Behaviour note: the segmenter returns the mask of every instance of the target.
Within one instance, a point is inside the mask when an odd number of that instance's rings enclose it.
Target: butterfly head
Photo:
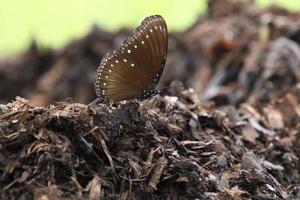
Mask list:
[[[140,92],[137,96],[136,98],[139,100],[143,100],[148,99],[152,97],[157,94],[159,94],[159,91],[154,89],[146,91],[144,91]]]

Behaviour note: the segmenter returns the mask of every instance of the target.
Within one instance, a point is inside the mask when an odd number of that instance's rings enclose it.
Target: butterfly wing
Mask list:
[[[97,95],[105,97],[106,99],[117,100],[122,100],[146,96],[154,89],[158,82],[163,71],[167,55],[167,27],[163,18],[157,14],[146,18],[141,24],[122,44],[120,50],[108,53],[102,60],[96,74],[96,79],[95,86]]]

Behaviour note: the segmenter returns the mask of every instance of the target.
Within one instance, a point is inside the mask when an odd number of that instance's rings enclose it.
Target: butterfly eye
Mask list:
[[[165,65],[167,55],[168,39],[167,26],[165,20],[160,15],[154,15],[144,19],[140,26],[136,28],[133,32],[122,44],[119,50],[114,50],[108,53],[102,60],[96,74],[95,89],[98,96],[111,100],[125,100],[134,98],[143,99],[150,97],[152,95],[157,93],[155,88],[159,81]]]

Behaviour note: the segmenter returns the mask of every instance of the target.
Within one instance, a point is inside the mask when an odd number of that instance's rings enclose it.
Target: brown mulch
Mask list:
[[[146,101],[134,100],[107,105],[93,100],[96,98],[93,85],[95,71],[102,57],[108,50],[117,48],[122,40],[130,33],[126,28],[115,33],[109,33],[95,26],[87,36],[72,42],[62,49],[54,50],[42,48],[34,42],[29,50],[22,54],[5,59],[0,61],[0,95],[1,99],[0,114],[0,199],[34,199],[43,200],[90,199],[212,199],[257,199],[265,200],[282,199],[300,199],[300,14],[290,12],[274,6],[264,10],[257,9],[250,1],[236,2],[238,1],[210,0],[208,14],[199,16],[198,21],[187,30],[170,34],[168,60],[159,88],[171,84],[170,89]],[[183,81],[185,90],[173,87],[172,80]]]

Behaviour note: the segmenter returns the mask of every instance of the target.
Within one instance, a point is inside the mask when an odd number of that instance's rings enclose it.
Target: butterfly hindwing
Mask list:
[[[141,24],[122,44],[120,50],[116,51],[116,50],[109,53],[103,58],[97,72],[95,86],[97,95],[113,100],[122,100],[146,96],[154,89],[158,82],[163,70],[167,54],[167,27],[164,20],[161,16],[155,15],[146,18]]]

